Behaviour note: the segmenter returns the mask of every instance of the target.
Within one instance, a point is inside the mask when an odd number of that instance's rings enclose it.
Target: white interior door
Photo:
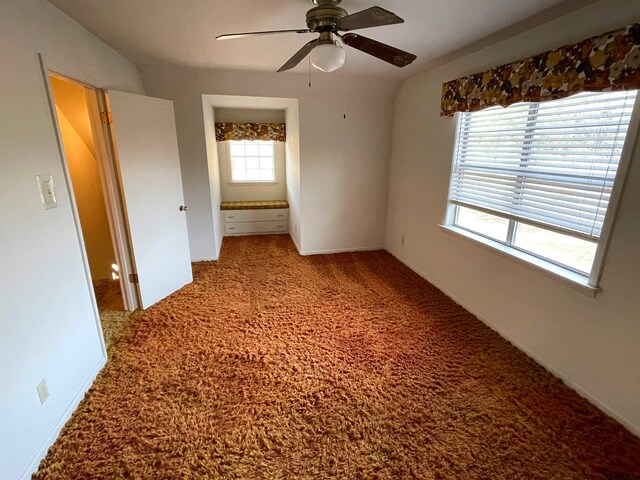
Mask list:
[[[192,276],[186,219],[186,212],[180,209],[184,202],[173,106],[171,101],[110,90],[107,94],[109,108],[112,115],[112,129],[123,194],[135,270],[138,277],[141,306],[147,308],[193,280]]]

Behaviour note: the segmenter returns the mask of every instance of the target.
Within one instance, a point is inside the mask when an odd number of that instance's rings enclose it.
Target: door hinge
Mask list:
[[[112,116],[111,112],[105,111],[107,112],[101,112],[100,114],[101,122],[104,124],[111,124],[112,122]]]
[[[138,274],[134,273],[130,273],[132,274],[129,274],[129,279],[130,283],[139,283]]]

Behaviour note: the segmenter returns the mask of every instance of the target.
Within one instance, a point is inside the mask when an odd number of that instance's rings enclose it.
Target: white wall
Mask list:
[[[39,456],[55,437],[57,430],[88,387],[96,372],[104,362],[104,354],[91,300],[86,273],[83,267],[81,246],[76,232],[69,193],[66,189],[61,159],[37,53],[41,52],[59,66],[65,65],[102,86],[142,93],[143,89],[135,67],[44,0],[3,0],[0,4],[0,89],[2,97],[0,112],[0,150],[2,154],[0,168],[0,251],[2,255],[0,272],[0,478],[10,480],[28,476]],[[35,177],[39,174],[52,174],[55,184],[58,207],[45,211],[41,205]],[[44,377],[48,382],[50,397],[44,405],[40,405],[35,387]]]
[[[640,223],[640,148],[636,148],[605,263],[601,284],[602,292],[594,299],[544,275],[442,231],[437,225],[443,222],[453,150],[455,120],[439,116],[441,86],[443,82],[586,38],[638,20],[640,16],[640,3],[635,0],[606,0],[405,81],[396,99],[393,136],[386,246],[390,252],[516,344],[636,432],[640,433],[640,366],[638,351],[640,339]],[[405,245],[401,245],[401,236],[405,236]]]
[[[313,87],[309,89],[307,75],[246,72],[233,72],[175,67],[139,67],[148,94],[174,100],[185,194],[190,211],[188,224],[193,258],[211,258],[212,217],[209,211],[212,191],[207,178],[207,151],[200,94],[237,95],[294,98],[299,99],[300,209],[300,246],[302,253],[382,247],[384,242],[387,184],[393,100],[398,85],[396,81],[365,78],[349,78],[348,98],[343,97],[344,79],[342,75],[313,73]],[[342,119],[346,105],[347,119]]]
[[[216,122],[231,123],[231,122],[250,123],[285,123],[285,110],[265,109],[233,108],[215,108],[214,110]]]
[[[215,122],[214,109],[206,96],[201,96],[201,110],[205,149],[205,163],[198,157],[190,155],[185,162],[185,156],[181,154],[181,166],[184,194],[186,203],[194,206],[200,223],[194,222],[193,212],[187,216],[190,247],[192,261],[207,260],[218,260],[223,238],[223,229],[220,209],[221,197],[221,181],[217,145],[215,134]],[[206,178],[206,186],[200,182],[193,182],[197,178],[198,172]],[[177,122],[178,142],[181,142],[181,125]],[[189,181],[185,180],[185,171],[189,176]]]
[[[299,108],[296,101],[296,105],[287,109],[285,113],[287,129],[286,150],[286,174],[287,198],[289,205],[289,233],[298,250],[301,251],[301,236],[302,220],[300,216],[300,163]]]

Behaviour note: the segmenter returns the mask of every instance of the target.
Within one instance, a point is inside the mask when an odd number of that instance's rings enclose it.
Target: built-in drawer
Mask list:
[[[288,219],[288,209],[257,209],[255,210],[231,210],[223,211],[223,218],[225,223],[252,222],[277,221],[282,221],[286,222]]]
[[[288,227],[287,221],[281,221],[247,222],[225,223],[225,234],[229,235],[240,234],[258,233],[281,232],[286,232]]]

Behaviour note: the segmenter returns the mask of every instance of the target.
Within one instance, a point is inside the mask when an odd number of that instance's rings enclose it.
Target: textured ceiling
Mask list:
[[[137,65],[172,64],[221,69],[275,71],[306,42],[314,38],[313,34],[291,34],[215,42],[214,37],[220,34],[246,31],[306,28],[304,19],[306,11],[313,6],[310,0],[105,0],[49,0]],[[433,60],[565,2],[561,0],[344,0],[341,6],[351,13],[376,5],[393,11],[406,20],[404,24],[360,30],[361,34],[416,54],[419,58],[412,66],[400,69],[347,47],[347,70],[349,74],[405,78],[422,70]],[[303,62],[293,71],[305,71],[307,63]]]

